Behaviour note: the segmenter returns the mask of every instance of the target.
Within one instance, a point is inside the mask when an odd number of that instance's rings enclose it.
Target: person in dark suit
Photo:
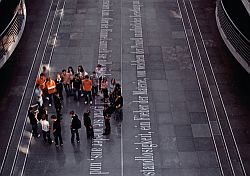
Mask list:
[[[63,81],[61,77],[60,73],[57,73],[55,82],[56,84],[56,89],[59,94],[60,100],[63,100],[63,93],[62,95],[63,89]]]
[[[38,121],[36,117],[36,113],[34,112],[34,108],[32,107],[30,107],[28,111],[28,115],[30,122],[30,123],[32,127],[32,133],[34,137],[38,137],[41,135],[37,132],[38,128]]]
[[[80,139],[78,129],[79,129],[78,124],[78,120],[79,120],[77,115],[76,115],[74,111],[70,111],[71,121],[71,143],[74,143],[74,139],[76,134],[76,140],[78,144],[80,141]]]
[[[85,113],[84,114],[84,125],[86,129],[87,138],[89,139],[90,138],[94,138],[94,134],[93,127],[91,123],[90,115],[90,111],[89,110]]]
[[[109,135],[111,130],[110,122],[111,116],[114,111],[115,110],[113,106],[109,106],[108,104],[104,104],[103,114],[104,118],[105,127],[103,135]]]
[[[59,145],[58,140],[60,141],[60,145],[63,146],[63,143],[61,133],[61,126],[60,122],[56,116],[54,115],[52,115],[51,118],[53,122],[53,132],[55,143],[55,145],[58,149]]]
[[[58,92],[56,92],[53,96],[54,104],[56,111],[58,120],[60,121],[62,115],[61,112],[62,106],[60,97]]]
[[[118,121],[122,121],[123,119],[123,114],[122,110],[123,104],[123,98],[120,91],[119,93],[118,91],[117,96],[114,103],[115,113],[115,119]]]

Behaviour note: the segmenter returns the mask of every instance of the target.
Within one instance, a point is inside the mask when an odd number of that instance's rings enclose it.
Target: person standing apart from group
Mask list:
[[[74,111],[70,111],[71,121],[71,127],[70,125],[71,129],[71,142],[73,145],[74,141],[76,135],[76,139],[77,143],[80,143],[80,139],[78,129],[79,129],[78,122],[79,121],[78,117],[75,113]]]

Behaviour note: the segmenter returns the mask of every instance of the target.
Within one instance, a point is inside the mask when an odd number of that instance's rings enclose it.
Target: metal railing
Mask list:
[[[0,59],[3,59],[3,57],[9,50],[9,49],[12,45],[12,44],[16,42],[16,38],[21,30],[22,25],[24,20],[24,4],[23,0],[21,0],[16,9],[16,11],[12,19],[8,25],[5,29],[0,35]]]
[[[235,50],[249,66],[250,64],[250,42],[248,38],[240,31],[231,19],[226,10],[221,0],[220,0],[218,1],[217,2],[218,13],[217,15],[222,29],[226,36],[226,37],[234,48]]]

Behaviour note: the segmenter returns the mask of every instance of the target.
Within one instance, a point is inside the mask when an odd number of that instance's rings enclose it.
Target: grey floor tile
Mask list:
[[[165,168],[179,168],[180,166],[180,161],[179,157],[178,152],[162,152],[162,167]]]
[[[175,128],[175,132],[177,137],[192,137],[193,135],[191,125],[176,125],[174,126]]]
[[[166,124],[164,123],[169,124],[173,123],[173,121],[172,114],[169,112],[164,112],[160,113],[161,112],[157,113],[158,115],[157,114],[158,119],[158,123],[161,124]]]
[[[161,124],[163,125],[159,126],[159,133],[162,138],[167,137],[174,137],[176,136],[175,132],[174,125],[168,124]]]
[[[218,164],[215,152],[211,151],[201,151],[197,152],[197,153],[200,165],[203,168],[217,168],[218,166]]]
[[[173,118],[173,123],[177,125],[190,125],[190,118],[188,113],[180,111],[181,112],[172,112]]]
[[[207,124],[191,124],[193,135],[195,137],[210,137],[211,135],[209,128]]]
[[[192,152],[196,151],[194,141],[195,140],[191,137],[177,137],[176,140],[177,145],[178,149],[178,151],[183,152]]]
[[[191,112],[189,113],[190,117],[190,120],[192,124],[206,124],[207,122],[207,118],[206,113],[202,112]]]
[[[180,164],[182,168],[199,168],[199,164],[198,157],[196,152],[179,152],[179,154]]]
[[[168,84],[166,80],[151,80],[152,88],[152,90],[157,90],[155,91],[162,90],[168,90]]]
[[[213,151],[214,149],[214,144],[211,137],[196,137],[192,140],[194,141],[195,149],[198,151]]]
[[[163,174],[165,175],[178,176],[182,176],[182,170],[181,169],[167,168],[163,168],[161,169]]]
[[[178,151],[176,141],[177,143],[176,138],[177,137],[167,136],[161,136],[160,141],[160,148],[165,151],[170,152],[176,152]]]

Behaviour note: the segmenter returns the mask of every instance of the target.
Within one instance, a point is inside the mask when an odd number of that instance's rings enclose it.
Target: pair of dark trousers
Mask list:
[[[34,137],[38,137],[38,131],[37,133],[38,127],[38,125],[36,124],[32,124],[32,133]]]
[[[70,96],[71,92],[71,89],[70,84],[64,84],[64,88],[67,95],[68,96]]]
[[[78,88],[73,88],[74,98],[75,100],[79,100],[79,99],[81,95],[81,90],[77,89]]]
[[[105,99],[109,97],[108,93],[108,89],[106,88],[104,89],[102,89],[104,99]]]
[[[101,83],[103,78],[101,77],[99,77],[99,89],[101,92]]]
[[[76,134],[76,140],[77,142],[80,141],[78,129],[75,129],[71,128],[71,142],[74,143],[75,136]]]
[[[62,101],[63,99],[63,94],[62,93],[63,89],[59,89],[57,90],[59,94],[59,97]]]
[[[57,120],[59,120],[60,122],[62,114],[61,113],[61,108],[56,108]]]
[[[42,131],[43,135],[44,142],[47,142],[47,140],[50,145],[52,142],[52,140],[50,136],[50,131]]]
[[[98,86],[92,86],[92,96],[96,96],[98,93]]]
[[[49,102],[49,104],[52,104],[52,99],[53,95],[52,97],[53,94],[48,94]]]
[[[87,127],[86,125],[86,130],[87,138],[89,139],[90,138],[94,138],[94,134],[93,127]]]
[[[84,91],[85,93],[85,101],[90,102],[88,101],[92,101],[92,98],[91,91]]]
[[[64,144],[63,143],[62,139],[61,132],[56,132],[54,133],[55,145],[58,145],[58,138],[60,142],[60,145]]]
[[[123,112],[122,108],[117,109],[115,111],[115,116],[114,114],[115,120],[116,120],[121,122],[123,119]]]
[[[104,119],[105,127],[104,133],[106,134],[110,134],[111,128],[110,123],[110,119],[105,119],[107,118]]]

